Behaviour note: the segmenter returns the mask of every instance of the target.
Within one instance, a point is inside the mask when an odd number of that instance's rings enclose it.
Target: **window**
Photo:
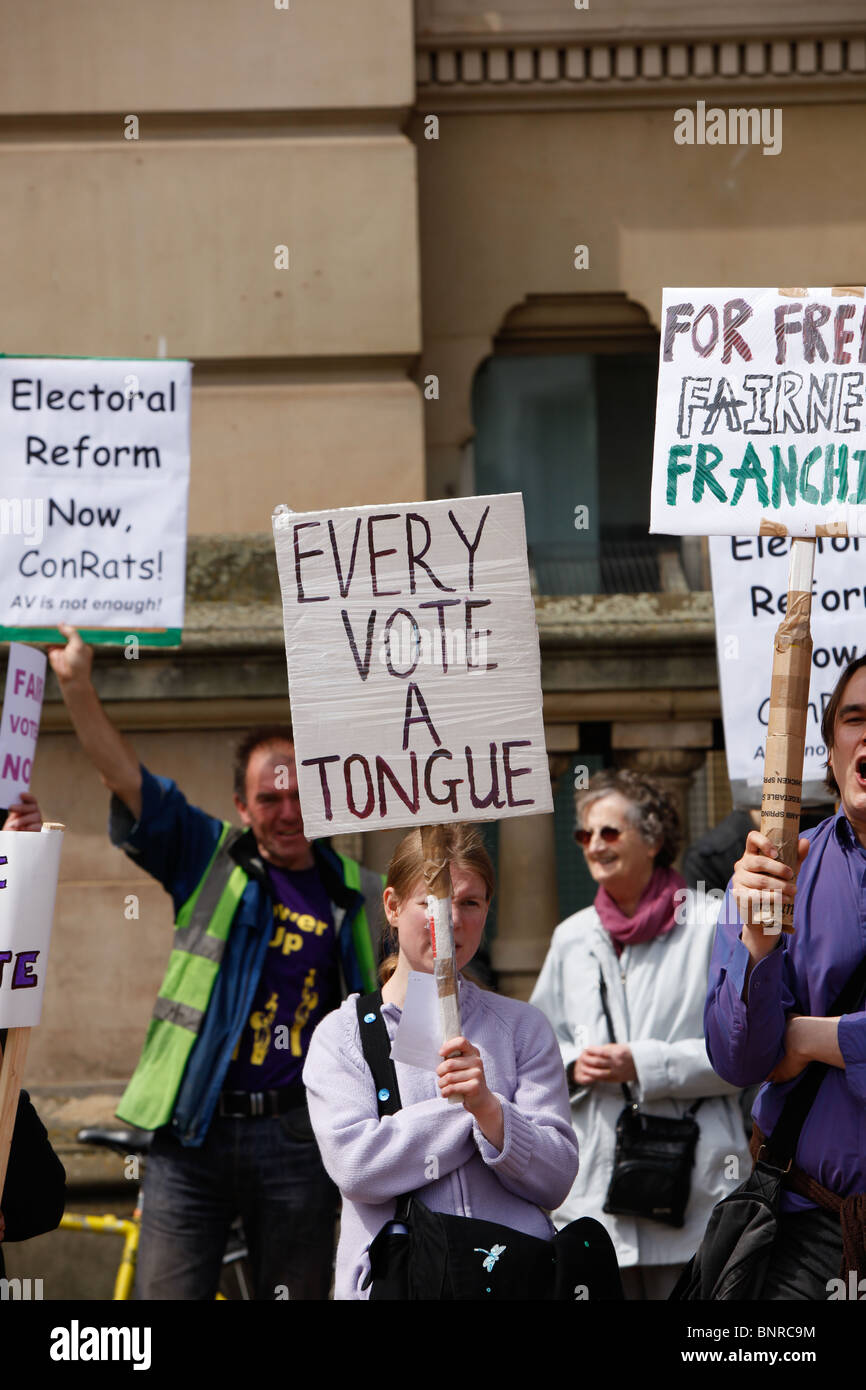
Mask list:
[[[508,316],[490,357],[479,368],[473,385],[474,485],[476,493],[523,492],[528,546],[537,591],[558,594],[655,591],[661,587],[659,553],[677,548],[671,537],[649,537],[649,504],[659,339],[643,311],[620,295],[533,297]]]

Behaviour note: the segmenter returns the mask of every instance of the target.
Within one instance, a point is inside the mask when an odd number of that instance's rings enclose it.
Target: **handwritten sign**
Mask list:
[[[22,792],[29,791],[42,707],[47,659],[44,653],[21,643],[11,643],[9,649],[6,684],[0,727],[0,807],[7,808],[17,800]]]
[[[298,778],[306,833],[311,836],[402,826],[501,818],[553,809],[542,721],[538,638],[529,582],[522,500],[520,493],[408,505],[388,505],[299,514],[283,509],[274,514],[274,533],[282,597]]]
[[[37,1026],[40,1021],[63,836],[62,832],[40,833],[0,831],[0,1028]]]
[[[864,385],[866,378],[866,307],[862,290],[808,289],[781,292],[775,289],[669,289],[664,291],[651,507],[651,532],[686,535],[866,535],[866,467]]]
[[[718,659],[728,770],[736,805],[759,804],[769,713],[773,634],[786,607],[789,540],[784,538],[711,538],[710,550]],[[827,752],[821,736],[821,719],[839,676],[850,661],[866,653],[866,641],[858,640],[866,621],[866,541],[853,536],[818,539],[811,623],[812,645],[803,776],[803,801],[826,802],[832,798],[823,785]]]
[[[190,363],[180,361],[0,358],[0,443],[3,459],[3,496],[0,502],[0,637],[28,636],[33,640],[61,640],[56,624],[69,621],[86,631],[91,640],[122,642],[126,633],[139,632],[143,643],[178,642],[184,614],[186,526],[189,471]],[[146,633],[161,630],[161,640]]]

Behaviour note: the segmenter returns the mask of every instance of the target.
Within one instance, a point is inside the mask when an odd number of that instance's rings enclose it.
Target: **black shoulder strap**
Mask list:
[[[807,1115],[828,1070],[830,1064],[812,1061],[787,1096],[783,1109],[770,1138],[769,1145],[774,1163],[783,1168],[792,1162]],[[866,955],[855,968],[827,1016],[834,1017],[857,1010],[866,989]]]
[[[362,1049],[364,1058],[372,1073],[376,1090],[379,1117],[392,1114],[402,1109],[395,1067],[390,1055],[390,1041],[385,1023],[381,1015],[382,996],[380,989],[373,993],[359,997],[356,1004]]]

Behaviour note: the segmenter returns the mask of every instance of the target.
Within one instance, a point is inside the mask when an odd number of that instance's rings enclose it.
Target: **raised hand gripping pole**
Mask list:
[[[815,544],[814,538],[793,538],[791,544],[786,613],[775,634],[769,716],[767,730],[760,832],[767,836],[779,850],[779,860],[791,867],[796,878],[798,867],[798,844],[804,758],[812,652],[810,623]],[[772,903],[762,906],[758,916],[758,924],[793,934],[793,903],[774,893]]]

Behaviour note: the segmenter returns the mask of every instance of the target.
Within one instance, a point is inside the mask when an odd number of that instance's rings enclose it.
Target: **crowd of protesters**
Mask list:
[[[578,796],[576,838],[597,888],[594,903],[557,926],[529,1005],[505,998],[459,975],[462,1035],[445,1041],[436,1071],[388,1060],[412,972],[433,973],[420,834],[413,830],[398,846],[385,879],[304,834],[290,730],[275,725],[253,730],[238,747],[233,797],[242,831],[191,805],[173,781],[148,771],[107,717],[91,682],[92,652],[72,628],[49,658],[80,741],[111,794],[110,837],[171,894],[176,922],[174,947],[137,1067],[117,1111],[122,1120],[155,1133],[146,1171],[137,1292],[142,1299],[213,1299],[230,1225],[242,1217],[257,1298],[328,1298],[337,1216],[342,1209],[335,1298],[410,1296],[383,1292],[371,1252],[388,1277],[420,1257],[411,1237],[411,1199],[440,1222],[423,1239],[454,1244],[452,1218],[471,1218],[475,1259],[492,1289],[497,1264],[536,1269],[540,1247],[566,1262],[558,1239],[590,1217],[608,1232],[627,1299],[667,1299],[702,1237],[712,1210],[750,1171],[749,1131],[739,1104],[743,1088],[756,1088],[752,1154],[767,1154],[788,1096],[811,1063],[823,1068],[796,1147],[761,1297],[822,1300],[841,1266],[866,1261],[862,1213],[866,1160],[859,1137],[866,1087],[866,1013],[833,1007],[866,955],[866,657],[849,664],[824,714],[828,788],[840,807],[801,838],[798,883],[748,813],[736,813],[719,840],[694,850],[725,883],[727,862],[740,849],[721,911],[674,869],[682,837],[673,798],[650,778],[623,771],[600,772]],[[683,1120],[696,1136],[682,1224],[653,1211],[622,1210],[610,1197],[620,1152],[623,1105],[665,1123]],[[59,1218],[63,1171],[46,1159],[47,1140],[24,1098],[2,1205],[7,1237],[33,1235]],[[448,827],[457,969],[462,973],[479,948],[495,883],[478,831]],[[772,890],[795,899],[793,936],[761,926],[756,905]],[[27,1221],[26,1153],[42,1153],[47,1210]],[[38,830],[42,817],[32,796],[11,809],[5,829]],[[485,1221],[511,1233],[500,1241],[482,1235]]]

